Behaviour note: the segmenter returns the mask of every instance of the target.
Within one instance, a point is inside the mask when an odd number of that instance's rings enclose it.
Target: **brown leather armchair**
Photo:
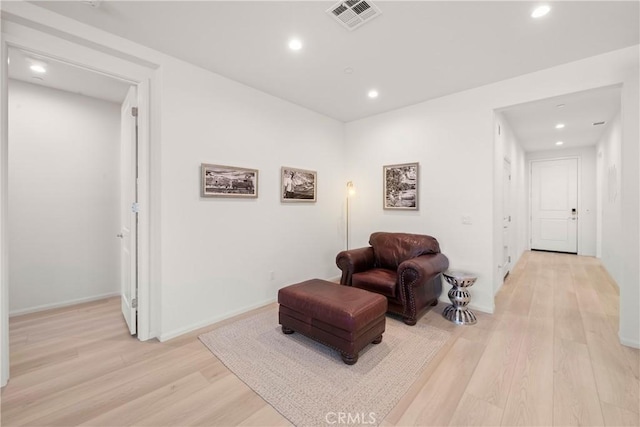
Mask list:
[[[400,315],[406,324],[415,325],[419,317],[431,306],[435,306],[442,291],[441,274],[450,266],[446,256],[440,252],[439,244],[435,238],[426,235],[399,233],[376,232],[370,235],[369,247],[343,251],[336,256],[337,266],[342,270],[341,285],[353,286],[386,296],[388,301],[388,312]]]

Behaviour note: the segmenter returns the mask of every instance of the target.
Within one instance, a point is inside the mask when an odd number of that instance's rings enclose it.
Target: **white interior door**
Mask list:
[[[531,241],[531,249],[573,253],[577,253],[578,197],[578,160],[574,158],[539,161],[534,161],[531,165],[531,228],[532,232]]]
[[[135,87],[131,87],[121,108],[121,201],[120,205],[121,231],[118,236],[121,240],[121,302],[123,314],[131,334],[137,334],[137,124],[136,91]]]
[[[503,245],[503,259],[502,263],[503,267],[502,273],[504,278],[510,271],[511,263],[510,245],[511,237],[511,201],[510,197],[511,191],[511,165],[509,161],[505,159],[503,167]]]

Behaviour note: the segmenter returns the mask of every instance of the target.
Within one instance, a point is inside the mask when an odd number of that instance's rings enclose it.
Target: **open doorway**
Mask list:
[[[501,108],[495,111],[495,152],[496,214],[494,219],[496,272],[495,293],[502,287],[503,280],[526,250],[537,249],[601,257],[608,270],[616,277],[620,229],[620,202],[616,195],[618,168],[620,164],[621,128],[620,122],[621,86],[614,85]],[[540,195],[541,188],[546,192]]]
[[[9,53],[9,248],[10,316],[33,312],[120,294],[120,260],[117,236],[120,232],[120,168],[121,108],[131,84],[12,47]]]
[[[43,32],[36,32],[13,23],[12,32],[4,33],[0,45],[2,57],[0,79],[0,120],[2,124],[0,135],[0,188],[0,225],[3,230],[0,241],[0,294],[1,343],[0,350],[0,385],[5,386],[9,378],[9,316],[8,197],[8,85],[9,49],[15,48],[96,73],[116,78],[136,87],[138,143],[137,160],[138,177],[137,233],[137,283],[138,287],[137,310],[137,338],[142,341],[158,336],[158,294],[151,289],[151,274],[158,271],[152,268],[152,256],[151,235],[157,236],[159,230],[157,226],[152,227],[151,218],[158,215],[158,199],[151,200],[151,179],[159,174],[158,157],[152,157],[151,142],[151,104],[158,112],[159,97],[151,95],[152,87],[156,87],[157,77],[156,72],[157,64],[132,57],[126,59],[107,53],[85,44],[70,43],[62,38]],[[153,131],[159,132],[158,122],[154,120]]]
[[[504,119],[512,129],[517,143],[524,149],[526,161],[528,249],[570,253],[589,256],[597,256],[598,232],[602,218],[598,205],[599,195],[603,190],[597,163],[598,152],[602,151],[603,137],[612,130],[620,111],[621,99],[621,86],[609,86],[508,107],[500,111]]]
[[[82,68],[27,50],[10,47],[8,51],[8,227],[9,315],[15,319],[22,315],[125,295],[129,328],[132,333],[136,333],[137,234],[134,226],[122,222],[123,218],[135,217],[137,154],[136,86],[129,82]],[[123,251],[126,246],[129,263],[125,263]]]

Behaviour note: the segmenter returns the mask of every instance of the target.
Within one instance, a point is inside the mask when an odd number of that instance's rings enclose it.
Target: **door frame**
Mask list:
[[[530,251],[532,246],[533,224],[533,217],[532,188],[533,184],[532,175],[532,165],[534,162],[538,162],[575,159],[577,163],[576,179],[577,183],[577,201],[578,221],[576,233],[576,241],[577,255],[582,255],[583,253],[580,245],[581,241],[582,228],[580,218],[580,213],[582,212],[581,181],[581,157],[577,155],[570,155],[566,156],[562,156],[545,158],[530,159],[528,162],[528,193],[528,207],[529,212],[528,231],[529,237],[527,245]]]
[[[512,224],[512,217],[514,216],[512,210],[512,182],[513,168],[511,159],[505,156],[503,159],[503,166],[502,170],[503,188],[502,213],[503,223],[503,231],[502,246],[504,251],[505,243],[508,249],[507,255],[509,259],[508,263],[504,261],[504,256],[501,260],[502,267],[501,271],[503,282],[513,267],[512,262],[512,253],[513,249],[512,244],[513,239],[512,236],[513,231]],[[509,181],[509,185],[505,193],[504,182],[504,175],[507,168],[508,164]],[[504,232],[504,223],[506,214],[508,214],[509,218],[508,222],[509,224],[506,239],[506,243],[505,241]],[[505,200],[504,193],[508,194],[508,200]]]
[[[144,65],[112,55],[93,47],[90,42],[86,45],[64,39],[53,34],[9,21],[3,21],[0,42],[0,121],[1,125],[0,144],[0,320],[0,386],[5,386],[9,378],[9,274],[7,223],[8,201],[7,193],[8,181],[8,48],[12,47],[36,53],[83,68],[123,80],[137,87],[138,116],[138,192],[139,196],[138,237],[138,339],[144,341],[158,336],[158,290],[151,287],[151,276],[157,277],[157,273],[152,272],[153,258],[156,252],[151,244],[152,238],[158,232],[150,226],[157,223],[159,201],[151,200],[151,176],[159,177],[159,157],[152,153],[151,133],[152,129],[151,110],[159,111],[159,98],[157,94],[157,66]],[[158,124],[155,120],[153,131],[157,136]],[[7,26],[13,31],[9,35],[4,31]]]
[[[133,209],[138,204],[138,187],[137,182],[138,160],[138,134],[137,91],[135,86],[130,86],[125,97],[120,106],[120,178],[119,195],[120,207],[118,214],[120,220],[119,241],[120,273],[120,280],[121,310],[130,332],[133,336],[138,334],[137,307],[134,303],[138,296],[138,216],[137,209]]]

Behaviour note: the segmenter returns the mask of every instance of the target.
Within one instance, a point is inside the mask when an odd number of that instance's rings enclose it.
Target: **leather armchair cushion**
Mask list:
[[[369,242],[374,251],[376,267],[395,271],[402,262],[425,254],[439,253],[440,249],[437,240],[431,236],[401,233],[376,232],[371,235]],[[355,274],[354,276],[354,287],[355,285]]]
[[[397,272],[391,270],[376,268],[364,272],[352,274],[352,286],[358,288],[364,289],[373,292],[392,298],[396,298],[397,280]]]

